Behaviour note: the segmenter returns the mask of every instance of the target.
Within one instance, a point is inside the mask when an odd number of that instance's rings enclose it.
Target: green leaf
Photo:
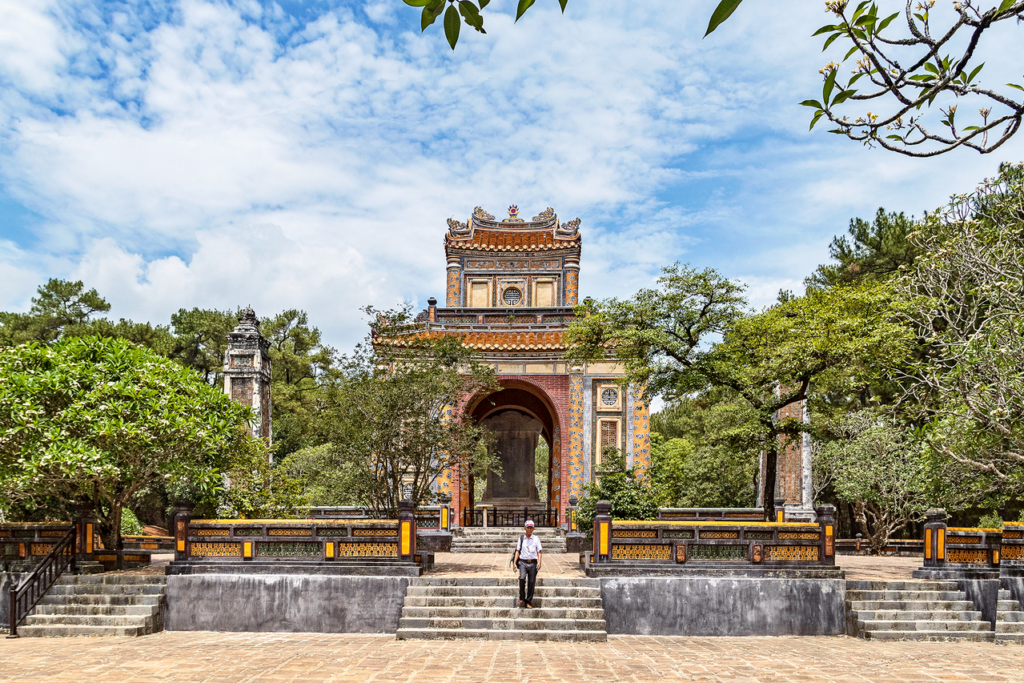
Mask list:
[[[837,39],[843,34],[836,32],[826,40],[822,49],[823,52]]]
[[[899,13],[897,12],[882,20],[878,26],[876,31],[876,35],[886,28],[893,20],[899,16]]]
[[[892,134],[894,135],[889,135],[885,137],[888,139],[900,141],[903,141],[903,138],[901,136]]]
[[[407,5],[415,7],[423,7],[429,4],[433,0],[403,0]]]
[[[812,37],[815,37],[823,33],[834,31],[841,27],[834,25],[827,25],[820,28],[814,33],[813,32]]]
[[[838,67],[831,69],[823,87],[823,100],[826,107],[829,105],[829,99],[832,91],[835,85],[836,78],[838,73]]]
[[[834,106],[840,104],[845,101],[850,97],[858,91],[851,89],[847,89],[849,90],[844,90],[837,95],[834,99],[831,104]]]
[[[485,8],[490,2],[490,0],[479,0],[479,6],[481,10]]]
[[[517,12],[515,21],[517,22],[526,11],[534,4],[535,0],[519,0],[517,8]]]
[[[928,74],[920,74],[909,77],[909,80],[918,81],[927,81],[934,80],[935,76]]]
[[[845,135],[845,131],[841,129],[837,128],[838,129],[834,129],[827,131],[830,133]]]
[[[559,0],[559,2],[561,9],[561,10],[564,15],[565,10],[568,0]]]
[[[800,103],[801,106],[805,106],[814,107],[818,109],[823,109],[822,105],[817,101],[813,100],[805,100]]]
[[[997,11],[997,13],[1005,10],[1014,4],[1015,0],[1003,0]]]
[[[444,24],[445,34],[451,47],[454,51],[458,39],[461,26],[461,22],[458,11],[453,6],[449,6],[445,13],[444,20]]]
[[[975,130],[980,130],[980,126],[969,126],[967,127],[962,129],[964,133],[965,132]]]
[[[848,87],[852,86],[855,82],[865,75],[866,74],[862,71],[856,74],[852,77],[848,83]]]
[[[850,58],[851,54],[852,55],[860,49],[857,45],[854,45],[848,52],[845,56],[843,60],[844,61],[845,61]]]
[[[464,18],[466,23],[481,33],[487,33],[483,28],[483,19],[478,10],[475,4],[467,0],[460,0],[459,5],[459,10]]]
[[[1024,91],[1024,87],[1020,85],[1009,83],[1006,84],[1006,85],[1013,88]]]
[[[434,23],[438,15],[433,12],[429,6],[424,8],[421,14],[421,32]]]
[[[823,115],[825,111],[819,110],[814,115],[810,124],[809,131],[812,130],[818,121]]]
[[[704,37],[705,37],[714,31],[731,16],[743,0],[721,0],[711,16],[707,30]]]
[[[940,72],[936,66],[929,62],[925,62],[923,66],[928,71],[938,76]]]

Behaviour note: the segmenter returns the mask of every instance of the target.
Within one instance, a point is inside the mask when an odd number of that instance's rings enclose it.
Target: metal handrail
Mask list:
[[[50,588],[69,566],[75,571],[77,529],[73,525],[30,575],[23,580],[17,587],[11,586],[9,595],[10,627],[8,638],[17,638],[17,625],[22,622]]]

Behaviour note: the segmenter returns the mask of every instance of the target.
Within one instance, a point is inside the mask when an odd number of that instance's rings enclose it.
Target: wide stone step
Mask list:
[[[166,585],[166,577],[158,575],[105,574],[80,576],[63,574],[54,585],[133,585],[137,584],[150,585]]]
[[[1015,633],[1024,634],[1024,621],[1007,621],[999,620],[997,616],[997,619],[995,631],[998,633]]]
[[[992,626],[987,621],[947,620],[929,620],[921,621],[899,620],[872,620],[858,622],[859,629],[869,632],[894,631],[990,631]]]
[[[47,594],[40,601],[39,605],[159,605],[163,595],[157,594],[145,595],[57,595]]]
[[[997,600],[997,610],[1000,611],[1010,612],[1019,610],[1020,606],[1018,602],[1014,600]]]
[[[920,610],[935,611],[939,610],[948,611],[970,611],[974,609],[974,603],[966,600],[960,601],[880,601],[847,601],[847,608],[856,611],[875,611],[888,610],[911,611]]]
[[[431,607],[454,608],[458,607],[477,608],[511,608],[516,606],[518,601],[518,593],[499,596],[480,597],[424,596],[406,596],[404,600],[404,607]],[[539,598],[535,596],[533,603],[535,608],[567,608],[598,609],[602,607],[602,601],[600,597],[586,598]]]
[[[847,580],[846,585],[847,591],[858,590],[892,590],[959,591],[957,581],[881,581],[859,580]]]
[[[950,620],[973,621],[980,620],[982,613],[978,611],[966,611],[926,610],[914,611],[881,610],[877,611],[861,611],[856,613],[858,620],[863,621],[877,620],[882,621],[922,621],[937,620],[941,621]]]
[[[409,586],[478,587],[505,587],[518,588],[518,578],[513,576],[505,577],[421,577],[410,580]],[[600,580],[596,579],[569,577],[539,577],[536,584],[537,588],[572,587],[600,589]]]
[[[478,629],[407,629],[399,628],[397,632],[397,639],[463,640],[526,641],[536,642],[543,641],[572,642],[607,642],[607,634],[603,631],[588,631],[584,630],[568,631],[538,630],[500,630]]]
[[[453,597],[498,597],[512,595],[512,588],[503,586],[416,586],[410,585],[406,593],[410,596]],[[587,587],[556,587],[536,586],[535,595],[540,598],[553,597],[576,598],[587,598],[600,597],[600,589]]]
[[[49,595],[162,595],[166,589],[165,584],[147,584],[141,583],[105,584],[85,585],[73,584],[52,586],[48,592]]]
[[[871,640],[944,642],[949,641],[962,641],[993,642],[996,634],[991,631],[865,631],[864,637]]]
[[[132,626],[65,626],[22,626],[18,628],[18,635],[25,637],[98,637],[102,636],[115,637],[137,637],[148,634],[146,627]]]
[[[1014,622],[1024,622],[1024,612],[1018,611],[997,611],[997,621]]]
[[[38,604],[33,612],[38,615],[108,615],[112,616],[129,615],[156,616],[159,612],[161,607],[157,604],[143,605],[95,605],[73,604]]]
[[[995,642],[1002,644],[1011,644],[1024,645],[1024,633],[995,633]]]
[[[29,626],[99,626],[122,627],[145,627],[153,622],[150,617],[139,615],[122,615],[118,616],[106,615],[43,615],[35,614],[26,617],[24,623]]]
[[[900,601],[962,601],[966,599],[966,594],[960,591],[876,591],[847,590],[846,599],[850,601],[875,601],[879,600]]]
[[[403,606],[402,617],[415,618],[474,619],[514,619],[518,618],[545,619],[567,619],[604,620],[604,610],[600,608],[535,608],[528,610],[517,607],[447,607]]]

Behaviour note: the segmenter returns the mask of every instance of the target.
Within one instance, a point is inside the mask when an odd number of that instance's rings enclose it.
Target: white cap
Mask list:
[[[531,520],[527,520],[524,526],[527,527],[533,527],[535,526],[533,521]]]

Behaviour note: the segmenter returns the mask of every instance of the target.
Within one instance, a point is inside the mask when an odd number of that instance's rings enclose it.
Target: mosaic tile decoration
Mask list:
[[[238,537],[261,536],[264,531],[260,528],[236,528],[234,532],[234,536]]]
[[[645,545],[637,544],[633,545],[619,544],[612,544],[611,549],[611,560],[671,560],[673,555],[671,553],[672,545]]]
[[[1018,531],[1013,531],[1005,530],[1002,535],[1002,538],[1008,540],[1019,540],[1024,538],[1024,532]]]
[[[322,544],[314,542],[256,542],[257,551],[256,555],[264,557],[312,557],[317,558],[321,557],[322,551]]]
[[[764,546],[764,560],[768,562],[776,561],[777,562],[799,561],[806,562],[817,562],[820,558],[819,546]]]
[[[1001,551],[1002,559],[1007,560],[1024,560],[1024,545],[1003,545]]]
[[[241,557],[241,543],[218,543],[196,542],[191,544],[190,555],[194,557]]]
[[[633,465],[637,469],[638,477],[645,478],[651,464],[649,413],[648,406],[640,400],[640,392],[634,389],[634,405],[632,413],[632,427],[633,441],[632,445]]]
[[[30,554],[34,556],[47,555],[56,547],[56,544],[48,544],[32,543],[30,546]]]
[[[716,531],[700,530],[700,538],[709,540],[716,539],[739,539],[739,531]]]
[[[663,538],[680,539],[694,539],[694,531],[663,531]]]
[[[946,564],[988,564],[988,551],[980,549],[976,550],[972,549],[953,549],[947,548],[946,553]]]
[[[269,529],[267,535],[270,536],[287,536],[291,537],[302,536],[312,536],[312,529],[306,528],[302,529],[294,528],[288,528],[284,529]]]
[[[773,536],[771,532],[746,531],[744,534],[744,539],[759,540],[771,540]]]
[[[446,303],[447,307],[452,308],[460,307],[460,271],[456,268],[452,268],[447,271],[447,280]]]
[[[578,284],[579,272],[574,269],[567,269],[565,273],[565,292],[566,300],[565,305],[570,306],[574,306],[578,304]]]
[[[816,541],[820,540],[820,534],[816,532],[779,532],[779,540],[811,540]],[[747,537],[751,537],[748,532]]]
[[[322,537],[348,537],[348,530],[345,528],[338,529],[334,528],[317,528],[317,536]]]
[[[357,543],[338,543],[338,557],[398,557],[398,544],[385,542],[381,543],[361,542]]]
[[[717,561],[746,561],[747,557],[747,546],[743,545],[719,545],[691,544],[689,547],[690,559],[696,560]]]
[[[454,472],[452,467],[447,467],[440,472],[436,481],[436,494],[443,495],[453,496],[453,492]],[[453,414],[453,410],[452,406],[445,406],[442,411],[443,422],[447,423],[451,422]],[[440,454],[441,459],[447,457],[447,454]]]
[[[214,529],[201,528],[197,529],[193,529],[193,535],[201,537],[224,536],[229,536],[231,531],[227,528],[218,528]]]
[[[569,480],[565,498],[572,495],[581,496],[584,482],[584,456],[583,452],[584,416],[583,377],[579,374],[571,374],[569,380],[570,385],[569,394]]]
[[[359,537],[373,536],[377,537],[384,536],[391,536],[398,537],[398,528],[380,529],[361,529],[357,528],[352,530],[352,535]]]
[[[39,533],[42,538],[61,538],[68,532],[59,530],[44,530]]]
[[[560,426],[555,425],[553,432],[551,448],[551,482],[549,496],[549,506],[553,508],[558,508],[560,503],[561,475],[561,451]]]
[[[958,536],[948,535],[946,540],[947,544],[981,544],[981,536]]]
[[[616,531],[613,527],[612,536],[614,538],[657,538],[657,532],[654,530]]]

